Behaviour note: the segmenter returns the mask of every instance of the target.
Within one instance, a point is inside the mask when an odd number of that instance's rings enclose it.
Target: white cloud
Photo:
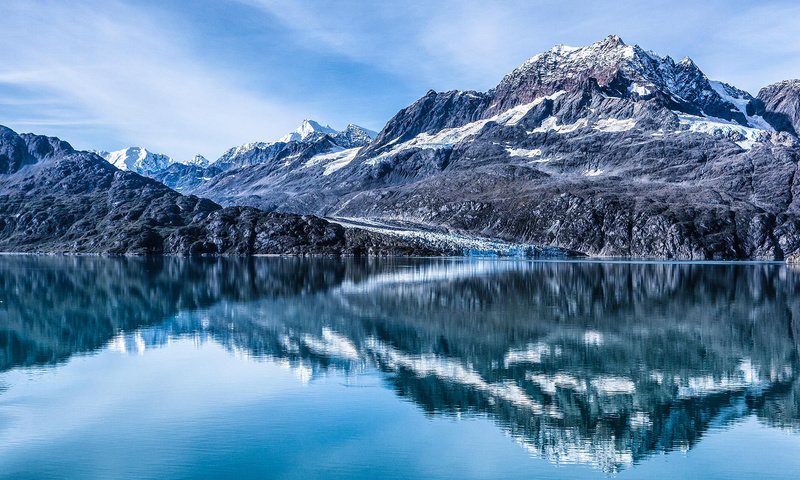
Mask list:
[[[585,45],[615,32],[627,41],[678,58],[689,55],[710,75],[754,92],[769,82],[798,75],[796,66],[800,60],[800,41],[795,24],[800,14],[800,6],[786,1],[759,2],[712,0],[706,2],[622,0],[618,2],[549,1],[511,0],[496,2],[461,0],[382,2],[339,2],[332,9],[327,2],[297,0],[289,3],[275,0],[239,0],[264,10],[294,30],[298,41],[313,49],[326,48],[357,61],[368,63],[413,78],[424,78],[431,88],[488,89],[495,85],[500,78],[528,58],[556,44]]]
[[[70,106],[69,115],[55,114],[46,108],[37,108],[23,116],[0,118],[0,122],[19,128],[32,125],[77,125],[95,126],[115,133],[119,142],[138,144],[181,158],[200,152],[213,157],[228,146],[258,139],[270,138],[292,128],[287,119],[295,109],[286,104],[242,88],[232,73],[206,64],[181,44],[181,38],[169,25],[159,24],[156,18],[138,9],[116,2],[103,3],[22,1],[3,5],[4,26],[0,31],[0,88],[23,90],[30,97],[15,102],[45,103],[50,99]],[[112,147],[116,145],[82,145],[78,137],[78,147]],[[86,129],[82,138],[93,138],[92,132]]]
[[[318,120],[344,123],[369,117],[373,127],[428,89],[491,89],[503,76],[531,56],[558,43],[585,45],[614,32],[625,40],[673,57],[691,56],[710,77],[723,80],[755,93],[764,84],[799,75],[800,41],[795,24],[800,6],[788,1],[757,2],[712,0],[702,3],[685,0],[644,2],[627,0],[610,3],[563,1],[379,1],[375,2],[292,0],[228,0],[228,5],[208,2],[187,3],[127,2],[123,0],[20,0],[3,2],[0,39],[0,122],[14,128],[61,136],[85,148],[118,148],[134,143],[184,159],[197,152],[212,158],[228,147],[250,141],[276,139],[308,115],[323,115]],[[218,38],[198,38],[191,29],[198,22],[222,22],[213,10],[248,4],[251,15],[225,17],[226,36],[212,56],[205,49]],[[258,64],[257,55],[245,56],[250,61],[219,63],[221,57],[263,50],[289,54],[264,55],[271,60]],[[314,78],[310,72],[336,74],[327,79]],[[272,91],[284,91],[287,98],[275,98]],[[315,62],[304,72],[303,61]]]

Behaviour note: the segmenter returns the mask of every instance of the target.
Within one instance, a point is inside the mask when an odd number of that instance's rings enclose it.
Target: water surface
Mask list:
[[[13,478],[563,478],[795,478],[800,469],[800,281],[800,272],[779,264],[666,264],[447,259],[346,260],[283,258],[230,259],[21,257],[0,257],[0,478]]]

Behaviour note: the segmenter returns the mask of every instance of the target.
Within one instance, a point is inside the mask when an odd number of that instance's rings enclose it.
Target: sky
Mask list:
[[[0,29],[0,123],[15,130],[57,136],[82,149],[114,150],[136,145],[185,161],[198,153],[214,160],[228,148],[248,142],[275,140],[309,118],[340,129],[352,122],[377,131],[399,110],[431,90],[487,90],[526,59],[557,44],[578,46],[592,43],[614,33],[625,41],[673,58],[691,57],[710,78],[722,80],[755,94],[763,85],[800,75],[800,3],[794,1],[617,1],[613,2],[426,0],[323,1],[303,0],[2,0],[2,25]]]

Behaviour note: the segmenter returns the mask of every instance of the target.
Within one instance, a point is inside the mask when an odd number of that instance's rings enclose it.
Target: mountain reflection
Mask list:
[[[767,425],[797,431],[800,427],[800,388],[798,382],[800,339],[800,274],[782,265],[647,264],[385,259],[359,260],[285,258],[224,259],[0,257],[0,372],[14,368],[57,364],[74,355],[106,348],[139,352],[187,335],[220,343],[233,352],[283,363],[307,380],[333,369],[347,373],[378,368],[392,389],[432,415],[487,415],[529,451],[553,461],[589,463],[611,473],[657,452],[691,448],[706,431],[754,414]]]

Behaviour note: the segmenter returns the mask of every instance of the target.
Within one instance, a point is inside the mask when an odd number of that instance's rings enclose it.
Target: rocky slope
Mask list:
[[[76,151],[67,143],[58,139],[28,134],[19,135],[7,128],[0,126],[0,251],[29,252],[69,252],[125,254],[361,254],[371,253],[434,254],[436,250],[392,237],[338,225],[315,217],[263,212],[251,207],[222,207],[211,201],[193,196],[184,196],[151,179],[116,168],[93,153]]]
[[[758,100],[763,104],[761,107],[764,112],[764,117],[770,121],[778,130],[792,133],[796,135],[800,132],[800,80],[788,80],[765,87],[758,93]]]
[[[559,46],[530,59],[487,92],[431,92],[396,114],[368,146],[344,150],[296,149],[268,161],[207,176],[186,190],[226,204],[246,204],[269,210],[418,224],[506,240],[557,246],[597,255],[706,259],[761,258],[780,259],[800,249],[800,217],[795,193],[800,187],[800,177],[796,177],[800,149],[793,124],[798,117],[798,91],[791,82],[766,89],[756,98],[728,84],[710,81],[689,58],[676,62],[612,36],[583,48]]]

